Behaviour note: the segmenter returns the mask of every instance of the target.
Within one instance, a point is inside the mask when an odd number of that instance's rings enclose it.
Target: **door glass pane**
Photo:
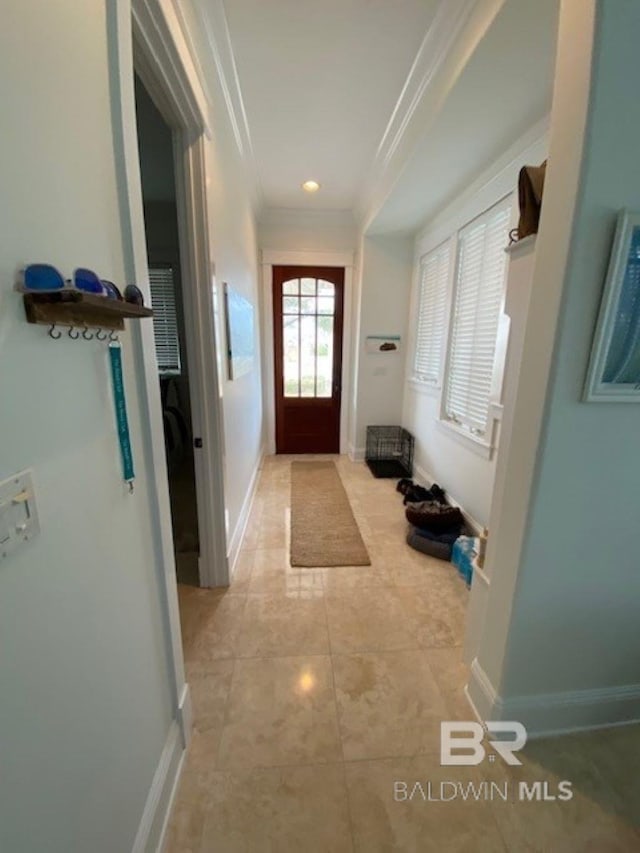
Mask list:
[[[317,313],[322,314],[327,314],[332,315],[334,312],[334,298],[332,297],[322,296],[324,297],[319,297],[317,301],[318,305],[317,309]]]
[[[301,297],[300,301],[302,314],[316,314],[316,305],[317,301],[315,296],[307,296],[305,297]]]
[[[333,317],[329,316],[319,316],[315,318],[317,325],[317,362],[316,397],[330,398],[332,394],[333,354]]]
[[[335,287],[331,282],[309,279],[296,279],[283,283],[283,373],[285,397],[331,398],[333,385],[333,342],[335,303]]]
[[[283,316],[283,363],[284,397],[296,397],[300,396],[299,385],[299,325],[300,321],[298,316]]]
[[[322,280],[318,280],[318,296],[334,296],[335,292],[335,288],[333,284],[329,282]]]
[[[315,323],[316,319],[314,316],[304,316],[300,318],[301,328],[301,350],[300,354],[301,370],[301,375],[300,396],[305,397],[315,397],[315,373],[316,327]]]

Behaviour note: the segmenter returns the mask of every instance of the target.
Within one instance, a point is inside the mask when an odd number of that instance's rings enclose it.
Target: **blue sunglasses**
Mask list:
[[[67,290],[76,290],[96,295],[107,296],[111,298],[118,298],[110,289],[106,287],[94,272],[85,268],[75,268],[72,280],[65,280],[60,272],[53,265],[43,264],[32,264],[25,267],[21,272],[18,288],[21,292],[44,293],[52,293]]]
[[[124,301],[122,294],[118,288],[113,282],[106,280],[100,280],[105,290],[107,298],[116,300],[120,301]]]

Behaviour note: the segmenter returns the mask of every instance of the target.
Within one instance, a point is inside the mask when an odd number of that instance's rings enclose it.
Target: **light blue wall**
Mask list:
[[[581,403],[581,396],[618,209],[625,207],[640,211],[640,171],[638,167],[640,116],[637,82],[640,77],[640,5],[632,0],[599,3],[599,20],[594,57],[591,114],[585,149],[586,159],[575,213],[574,232],[555,352],[543,441],[540,449],[537,482],[513,610],[501,694],[516,695],[640,684],[640,648],[638,625],[640,598],[640,563],[636,541],[640,520],[640,453],[640,405]]]

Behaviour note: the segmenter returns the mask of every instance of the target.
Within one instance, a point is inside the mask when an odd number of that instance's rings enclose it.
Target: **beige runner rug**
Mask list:
[[[291,462],[291,545],[290,558],[292,566],[317,567],[370,565],[370,559],[351,509],[348,498],[334,462]]]

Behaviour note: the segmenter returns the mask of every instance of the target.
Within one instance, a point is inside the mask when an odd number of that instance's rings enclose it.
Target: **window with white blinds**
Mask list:
[[[506,261],[505,247],[508,242],[511,208],[509,198],[490,209],[459,232],[452,321],[444,399],[444,413],[446,419],[468,430],[477,437],[483,437],[487,430],[497,337],[503,296]]]
[[[179,373],[181,368],[174,274],[173,268],[168,265],[161,266],[155,265],[149,268],[151,299],[153,314],[154,335],[157,360],[160,373]]]
[[[448,291],[448,282],[450,266],[450,245],[448,241],[421,259],[417,328],[413,374],[415,379],[433,385],[438,385],[440,380]]]

